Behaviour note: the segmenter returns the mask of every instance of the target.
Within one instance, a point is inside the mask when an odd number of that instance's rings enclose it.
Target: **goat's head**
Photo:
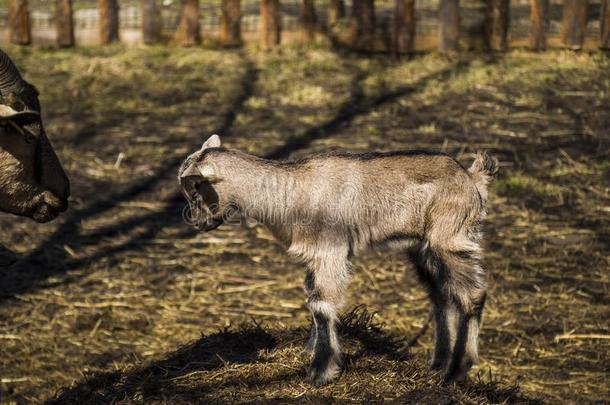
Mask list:
[[[14,214],[31,218],[38,222],[48,222],[67,209],[70,190],[69,181],[46,135],[40,115],[40,107],[37,90],[23,79],[15,66],[6,53],[0,50],[0,210]]]
[[[204,231],[210,231],[220,226],[227,218],[231,216],[231,212],[234,208],[228,198],[228,190],[224,190],[223,179],[220,170],[219,160],[222,155],[221,141],[218,135],[213,135],[205,141],[200,150],[190,155],[183,163],[179,172],[179,181],[183,193],[189,204],[189,215],[187,219],[198,229]]]

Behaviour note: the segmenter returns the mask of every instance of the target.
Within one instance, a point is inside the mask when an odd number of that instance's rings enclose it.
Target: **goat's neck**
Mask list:
[[[300,188],[297,183],[297,175],[282,167],[274,165],[259,159],[246,159],[243,165],[239,166],[239,174],[233,178],[233,198],[234,202],[244,214],[264,224],[279,224],[284,223],[294,216]]]

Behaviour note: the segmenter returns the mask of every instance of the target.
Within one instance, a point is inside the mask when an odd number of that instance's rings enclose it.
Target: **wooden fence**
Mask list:
[[[72,0],[29,0],[7,0],[7,10],[0,10],[0,29],[5,26],[10,42],[21,45],[30,45],[34,34],[42,32],[60,47],[74,46],[75,42],[90,43],[94,41],[82,39],[84,30],[103,44],[136,39],[146,44],[169,40],[184,46],[198,45],[202,39],[213,39],[219,46],[234,47],[254,38],[265,48],[274,48],[288,37],[304,42],[314,41],[323,36],[335,44],[362,51],[388,51],[403,53],[435,47],[442,53],[455,53],[464,48],[479,47],[494,51],[505,51],[510,45],[527,46],[534,50],[543,50],[550,46],[560,46],[577,50],[585,46],[610,50],[610,0],[448,0],[172,0],[120,0],[79,0],[75,9]]]

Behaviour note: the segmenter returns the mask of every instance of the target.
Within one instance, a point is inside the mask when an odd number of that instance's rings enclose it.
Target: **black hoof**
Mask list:
[[[440,372],[446,369],[447,363],[447,359],[437,358],[433,358],[431,362],[429,367],[430,371],[435,372]]]
[[[322,386],[333,382],[338,379],[342,372],[342,366],[339,361],[332,361],[325,369],[321,370],[315,367],[310,367],[308,371],[307,382],[315,386]]]
[[[450,366],[446,373],[443,376],[443,383],[462,383],[466,381],[468,377],[468,373],[474,363],[470,361],[465,361],[459,366]]]
[[[335,381],[341,374],[343,370],[343,362],[340,354],[334,353],[327,353],[327,356],[316,356],[309,367],[307,375],[307,381],[315,386],[321,386]]]

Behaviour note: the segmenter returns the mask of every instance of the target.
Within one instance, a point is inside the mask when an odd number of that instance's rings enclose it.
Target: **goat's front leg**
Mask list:
[[[304,347],[304,352],[308,354],[312,355],[314,352],[317,336],[317,330],[315,318],[312,314],[311,323],[309,328],[307,340]],[[312,270],[308,270],[304,285],[304,289],[307,295],[309,305],[309,298],[314,294],[315,290],[315,284],[314,273]]]
[[[349,277],[349,267],[347,261],[340,263],[333,261],[321,261],[310,268],[306,281],[306,289],[308,293],[308,306],[312,314],[312,328],[309,342],[313,348],[312,358],[308,373],[308,379],[312,384],[321,385],[331,382],[338,377],[342,369],[341,354],[337,330],[338,311],[342,303],[344,293]]]

